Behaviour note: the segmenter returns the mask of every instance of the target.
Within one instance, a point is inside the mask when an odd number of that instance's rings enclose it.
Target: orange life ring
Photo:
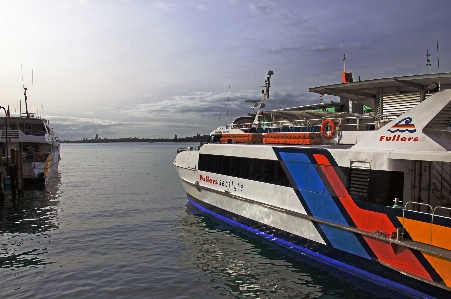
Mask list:
[[[329,139],[334,135],[335,131],[335,124],[333,120],[331,119],[326,119],[322,122],[320,130],[321,134],[321,135],[328,139]],[[326,126],[328,123],[331,127],[331,130],[326,132]]]
[[[36,154],[36,161],[39,162],[43,162],[44,160],[44,156],[41,154]]]

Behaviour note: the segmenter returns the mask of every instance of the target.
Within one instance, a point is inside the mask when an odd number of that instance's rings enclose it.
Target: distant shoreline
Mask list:
[[[201,136],[197,136],[181,138],[174,139],[160,138],[162,139],[140,138],[130,138],[102,139],[97,139],[73,140],[60,140],[60,143],[107,143],[130,142],[145,142],[149,143],[164,142],[207,142],[209,138],[208,134]]]

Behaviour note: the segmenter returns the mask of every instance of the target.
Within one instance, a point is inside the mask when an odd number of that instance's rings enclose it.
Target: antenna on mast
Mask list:
[[[261,111],[265,106],[264,101],[265,103],[265,100],[269,99],[270,95],[269,89],[271,85],[270,84],[270,79],[274,72],[270,70],[267,72],[267,78],[265,81],[265,88],[266,89],[262,90],[262,98],[260,102],[256,108],[258,108],[255,117],[253,124],[258,125],[258,116],[260,115]]]
[[[28,113],[27,92],[27,87],[26,89],[25,84],[23,81],[23,75],[22,64],[20,64],[20,71],[22,75],[22,87],[24,91],[23,94],[25,98],[25,113],[27,116],[27,118],[30,118],[30,113]],[[31,86],[33,86],[33,70],[31,70]],[[20,103],[21,110],[20,115],[22,115],[22,103]]]
[[[437,55],[438,71],[438,88],[440,92],[441,89],[440,77],[440,73],[439,56],[439,48],[438,37],[438,33],[436,33],[437,45]]]
[[[26,111],[26,117],[29,118],[29,116],[27,104],[27,97],[26,93],[27,89],[24,85],[23,77],[23,73],[22,64],[21,65],[22,80],[24,92],[25,103]]]
[[[228,118],[228,114],[229,104],[230,90],[230,82],[229,84],[228,98],[227,109],[227,123],[229,121]]]
[[[427,50],[426,56],[427,58],[427,64],[426,62],[427,70],[427,75],[428,73],[428,69],[430,65],[431,67],[430,58],[429,60],[430,55],[428,51],[428,48]]]
[[[24,87],[23,86],[24,90],[25,105],[26,111],[26,117],[29,118],[28,108],[27,103],[27,97],[26,93],[27,89],[28,88]]]
[[[344,53],[343,63],[344,61],[344,71],[342,72],[346,73],[346,57]]]

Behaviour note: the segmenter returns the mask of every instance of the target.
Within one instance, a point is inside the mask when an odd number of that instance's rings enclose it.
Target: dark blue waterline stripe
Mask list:
[[[355,275],[371,283],[398,293],[400,292],[408,296],[415,298],[428,298],[432,299],[436,298],[411,288],[390,280],[368,272],[339,261],[328,257],[321,254],[271,235],[236,221],[209,210],[199,204],[188,195],[187,198],[195,207],[202,211],[212,215],[217,218],[232,225],[240,227],[255,234],[265,238],[291,250],[302,253],[311,258],[350,274]]]

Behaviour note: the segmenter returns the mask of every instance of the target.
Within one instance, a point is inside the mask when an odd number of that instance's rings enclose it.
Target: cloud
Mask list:
[[[156,1],[152,3],[151,2],[150,6],[157,9],[168,10],[175,8],[175,5],[171,3],[164,2],[158,1]]]
[[[310,47],[309,49],[314,52],[326,52],[340,50],[347,50],[354,49],[369,50],[370,48],[369,46],[365,46],[363,43],[359,42],[352,42],[348,43],[341,43],[337,45],[339,46],[324,46],[322,45],[314,47]],[[295,45],[291,46],[283,46],[273,47],[268,50],[266,50],[267,53],[278,54],[284,52],[296,51],[300,51],[305,48],[307,48],[300,45]]]
[[[297,46],[279,47],[274,47],[268,50],[267,52],[272,53],[279,53],[289,51],[298,51],[302,49],[303,48],[299,45],[295,45]]]
[[[174,117],[169,123],[166,118],[154,118],[144,121],[116,121],[101,119],[94,119],[75,117],[47,116],[51,121],[51,127],[54,129],[61,140],[81,140],[85,138],[90,139],[94,138],[97,133],[100,138],[124,138],[128,137],[149,138],[166,138],[171,134],[179,132],[182,134],[178,136],[189,136],[196,135],[191,132],[202,132],[206,134],[214,128],[213,124],[206,125],[198,120],[194,121],[186,121],[186,119]]]
[[[318,46],[316,47],[311,47],[310,49],[315,52],[320,52],[333,51],[338,49],[337,47],[323,46]]]
[[[362,49],[367,50],[371,48],[369,47],[364,45],[360,42],[353,42],[349,43],[341,43],[338,45],[338,49]]]
[[[260,15],[265,13],[269,13],[271,9],[271,6],[274,7],[274,4],[270,5],[269,1],[265,3],[264,3],[252,4],[254,3],[249,4],[249,9],[250,9],[252,13]]]
[[[215,119],[222,117],[228,116],[232,118],[242,116],[254,111],[251,108],[251,103],[245,101],[254,100],[261,101],[261,92],[258,90],[243,90],[232,94],[224,93],[202,92],[195,92],[190,95],[175,96],[163,101],[148,103],[141,103],[129,108],[125,108],[121,110],[116,109],[112,109],[110,113],[119,113],[137,118],[143,120],[147,119],[158,120],[170,119],[178,121],[180,119],[190,119],[197,122],[203,119]],[[310,103],[315,96],[305,92],[294,93],[279,91],[276,93],[272,93],[272,97],[266,102],[266,109],[285,108]]]
[[[89,118],[74,117],[54,116],[47,117],[52,121],[50,121],[51,127],[55,129],[60,138],[64,140],[72,137],[76,137],[83,136],[87,138],[90,137],[94,134],[101,133],[112,133],[113,129],[124,125],[125,124],[117,121],[99,119]]]
[[[257,4],[252,3],[248,5],[249,9],[252,14],[264,17],[269,20],[275,23],[287,26],[299,26],[308,24],[308,20],[295,12],[289,8],[281,6],[278,2],[269,1],[265,1]]]
[[[165,118],[169,117],[177,119],[178,118],[186,118],[187,116],[206,117],[215,117],[227,114],[228,109],[230,114],[231,112],[238,113],[243,109],[245,105],[243,105],[245,99],[258,99],[258,93],[254,91],[245,96],[241,94],[232,94],[224,93],[202,92],[195,92],[189,95],[174,96],[168,99],[157,102],[147,103],[141,103],[131,108],[120,111],[115,110],[116,113],[122,113],[143,118]]]
[[[349,42],[345,43],[341,43],[337,45],[339,46],[322,46],[324,45],[314,47],[310,47],[310,50],[314,52],[323,52],[339,50],[348,50],[352,49],[363,50],[367,50],[371,49],[370,47],[365,45],[361,42]]]

